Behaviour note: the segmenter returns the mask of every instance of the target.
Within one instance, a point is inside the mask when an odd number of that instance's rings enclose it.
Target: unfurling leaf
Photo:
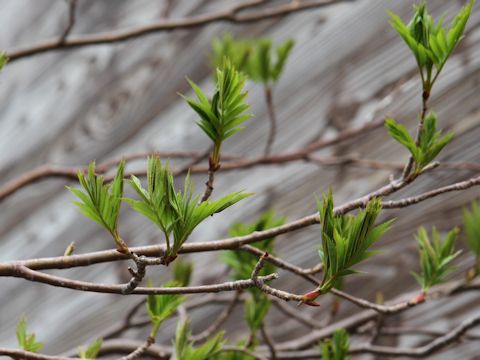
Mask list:
[[[158,328],[162,322],[172,315],[177,309],[185,300],[184,296],[176,294],[165,294],[161,295],[147,295],[147,312],[150,319],[153,325]],[[169,283],[165,284],[165,287],[174,287],[180,284],[173,282]]]
[[[415,11],[414,16],[408,24],[403,23],[399,16],[390,12],[390,24],[399,34],[403,39],[414,55],[421,73],[424,90],[429,93],[434,83],[446,62],[462,38],[466,25],[471,13],[474,4],[474,0],[470,0],[468,4],[461,9],[453,21],[448,29],[443,25],[443,18],[440,18],[437,25],[429,14],[428,9],[424,1],[414,7]],[[437,73],[433,74],[433,66]]]
[[[463,222],[466,234],[466,241],[469,248],[474,254],[477,259],[477,261],[480,260],[480,208],[476,200],[471,205],[470,209],[466,208],[463,211]]]
[[[193,186],[188,175],[185,179],[183,191],[176,191],[174,186],[173,177],[167,165],[162,166],[159,156],[149,158],[147,171],[148,189],[144,189],[138,179],[133,176],[129,183],[139,196],[141,200],[124,199],[135,210],[157,224],[164,233],[167,246],[165,261],[166,265],[175,259],[178,251],[198,225],[207,218],[228,208],[251,194],[238,192],[227,195],[218,200],[206,201],[199,203],[199,195],[193,197]],[[169,241],[173,235],[173,244]]]
[[[43,344],[35,341],[35,337],[36,337],[34,333],[28,333],[26,328],[27,324],[27,320],[25,316],[22,316],[17,326],[16,333],[18,343],[21,349],[27,351],[36,353],[43,348]]]
[[[127,252],[128,248],[121,238],[117,229],[118,217],[120,209],[123,192],[123,187],[124,161],[121,161],[118,166],[115,178],[110,184],[104,184],[104,176],[99,176],[95,174],[95,162],[91,162],[86,175],[80,171],[78,173],[78,178],[83,191],[77,188],[67,187],[68,189],[82,201],[74,202],[79,208],[81,213],[94,220],[108,231],[116,242],[118,251]]]
[[[437,118],[435,113],[431,112],[426,115],[419,139],[419,144],[417,145],[415,141],[411,136],[406,127],[398,123],[392,118],[387,118],[385,122],[386,127],[390,136],[409,150],[415,162],[415,173],[419,174],[425,167],[431,163],[442,150],[453,138],[453,133],[447,133],[443,135],[441,131],[437,131]]]
[[[416,236],[418,242],[420,258],[420,273],[413,273],[413,275],[422,288],[425,293],[433,286],[442,283],[450,272],[454,269],[451,263],[460,253],[461,251],[456,252],[454,247],[459,229],[455,228],[447,233],[443,241],[441,241],[439,231],[433,226],[431,239],[424,227],[420,227]]]
[[[322,244],[320,252],[321,259],[324,265],[324,276],[319,291],[321,293],[326,293],[337,283],[339,279],[345,276],[357,273],[350,268],[377,253],[376,251],[370,251],[369,249],[390,227],[392,220],[375,226],[375,222],[381,210],[381,199],[372,199],[367,205],[365,209],[360,211],[357,215],[344,215],[338,216],[334,214],[332,193],[330,192],[324,196],[323,204],[318,203],[322,227]]]
[[[189,326],[189,320],[182,320],[177,324],[176,336],[174,344],[175,354],[175,360],[206,360],[210,359],[220,352],[223,345],[222,341],[223,339],[224,333],[220,332],[216,334],[200,346],[194,347],[192,342],[189,339],[190,335]]]
[[[96,359],[101,348],[103,341],[100,337],[99,339],[97,339],[91,344],[88,347],[80,349],[79,354],[80,358],[85,359]]]
[[[214,145],[212,160],[215,165],[219,164],[220,158],[220,150],[222,142],[239,131],[243,129],[242,124],[252,116],[246,113],[250,106],[245,102],[247,95],[247,91],[244,91],[244,77],[235,68],[230,60],[225,59],[221,68],[217,68],[216,85],[213,97],[209,99],[200,87],[193,82],[189,80],[189,82],[196,95],[197,100],[186,97],[181,95],[198,115],[200,119],[197,124],[212,141]]]
[[[349,335],[344,329],[340,329],[335,331],[332,338],[325,341],[320,344],[320,350],[323,360],[349,360],[348,353],[350,347],[349,340]]]

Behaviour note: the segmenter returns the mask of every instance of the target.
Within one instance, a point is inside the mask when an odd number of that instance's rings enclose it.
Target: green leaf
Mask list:
[[[5,53],[4,53],[0,51],[0,71],[3,68],[8,61],[8,59]]]
[[[159,156],[154,156],[148,159],[147,175],[148,189],[144,189],[137,178],[133,177],[129,183],[139,196],[141,200],[123,199],[132,206],[132,208],[152,221],[163,231],[167,245],[167,251],[166,258],[174,259],[178,251],[198,225],[210,216],[220,212],[252,194],[238,192],[227,195],[217,200],[206,201],[199,203],[199,196],[193,196],[193,186],[188,175],[185,179],[183,191],[176,191],[172,174],[167,164],[163,167]],[[169,242],[173,236],[173,245]]]
[[[277,57],[276,62],[270,72],[270,76],[274,81],[278,81],[278,80],[282,73],[289,55],[295,43],[293,39],[288,39],[276,49]]]
[[[121,249],[124,245],[118,234],[117,225],[123,191],[123,177],[125,164],[122,160],[118,166],[115,178],[110,184],[104,184],[104,176],[99,176],[95,174],[95,162],[90,163],[87,175],[80,171],[78,173],[78,179],[83,190],[69,187],[66,188],[79,198],[80,202],[73,202],[78,206],[81,213],[95,221],[107,230],[112,236]]]
[[[328,339],[320,344],[320,351],[323,360],[349,360],[348,353],[350,347],[349,340],[349,336],[345,329],[339,329],[334,332],[332,339]]]
[[[165,320],[170,317],[185,300],[184,296],[176,294],[166,294],[162,295],[147,295],[147,312],[150,319],[152,323],[157,327]],[[170,282],[164,285],[166,287],[175,287],[179,285],[178,283],[174,282]],[[151,283],[148,284],[151,286]]]
[[[176,335],[174,343],[175,355],[175,360],[205,360],[210,359],[220,352],[223,345],[222,341],[223,339],[224,333],[220,332],[216,334],[199,347],[194,347],[192,342],[189,341],[190,334],[189,327],[189,320],[181,320],[177,326]]]
[[[185,261],[181,259],[179,259],[174,263],[173,268],[173,275],[174,281],[179,284],[180,284],[180,286],[184,287],[189,285],[191,279],[191,275],[193,271],[193,263],[189,261]]]
[[[398,15],[390,12],[390,24],[399,34],[413,53],[416,59],[421,73],[424,90],[429,93],[434,83],[449,57],[462,38],[465,28],[473,7],[474,1],[470,0],[468,4],[461,9],[453,21],[448,30],[443,26],[443,18],[442,16],[436,25],[433,19],[429,14],[425,1],[414,7],[415,12],[411,20],[407,25],[402,21]],[[432,74],[433,66],[436,68],[436,73]]]
[[[36,353],[43,348],[43,344],[35,341],[35,333],[28,333],[26,328],[27,324],[27,319],[23,314],[17,326],[16,333],[18,343],[21,349],[27,351]]]
[[[240,280],[250,278],[251,273],[258,261],[258,256],[239,250],[228,250],[221,253],[221,258],[232,270],[231,275],[233,280]],[[285,218],[276,216],[273,211],[268,211],[263,214],[255,221],[249,224],[237,223],[232,226],[229,231],[229,236],[236,237],[248,235],[256,231],[261,231],[280,226],[285,223]],[[270,254],[274,254],[273,248],[275,238],[269,238],[251,245]],[[275,271],[275,267],[271,263],[267,262],[259,275],[266,275]],[[252,288],[247,290],[255,294],[258,293],[258,289]]]
[[[320,250],[320,257],[324,265],[324,275],[320,289],[321,293],[327,292],[343,277],[355,273],[351,268],[376,253],[368,250],[389,228],[392,222],[390,220],[375,227],[375,222],[381,210],[381,199],[372,199],[367,205],[365,209],[360,211],[356,216],[350,215],[335,216],[333,209],[333,197],[331,191],[324,195],[323,204],[318,203],[319,210],[322,227],[322,246]]]
[[[471,205],[470,209],[466,208],[463,209],[463,224],[465,229],[466,235],[466,242],[469,249],[473,252],[477,259],[480,259],[480,208],[477,201],[473,201]]]
[[[455,269],[450,264],[461,252],[455,252],[454,246],[459,230],[457,227],[447,233],[443,241],[441,241],[439,233],[435,227],[432,228],[432,233],[430,237],[424,227],[420,227],[416,236],[419,248],[420,262],[420,273],[413,273],[413,275],[422,288],[425,293],[433,286],[437,285],[445,281],[446,276]]]
[[[442,150],[453,138],[453,133],[446,133],[444,136],[441,131],[437,131],[437,118],[435,113],[431,112],[426,115],[424,122],[424,125],[420,134],[419,145],[417,145],[415,141],[404,126],[398,123],[392,118],[386,118],[385,125],[388,130],[389,135],[409,150],[415,162],[415,171],[419,173],[429,164],[433,161]]]
[[[189,82],[196,95],[197,100],[192,99],[181,95],[195,112],[199,115],[200,119],[198,125],[217,147],[226,139],[241,130],[241,125],[252,116],[244,113],[250,107],[245,101],[248,92],[243,90],[244,86],[244,78],[234,66],[231,60],[225,58],[222,67],[217,69],[216,85],[214,95],[210,101],[206,95],[195,83],[189,80]]]
[[[103,341],[100,337],[99,339],[97,339],[86,348],[80,348],[79,354],[80,358],[85,359],[96,359],[101,348]]]
[[[271,302],[267,296],[261,295],[256,298],[254,297],[247,299],[245,303],[245,318],[250,329],[252,333],[254,333],[259,330],[269,310]]]

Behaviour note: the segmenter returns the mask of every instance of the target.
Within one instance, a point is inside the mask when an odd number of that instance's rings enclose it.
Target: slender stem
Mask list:
[[[277,129],[277,125],[276,114],[274,109],[273,98],[273,93],[272,88],[268,85],[264,85],[264,94],[270,125],[269,132],[265,149],[264,154],[266,157],[270,154],[275,138]]]

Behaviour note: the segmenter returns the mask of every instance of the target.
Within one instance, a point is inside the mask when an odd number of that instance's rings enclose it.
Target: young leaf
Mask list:
[[[455,252],[454,245],[459,231],[457,227],[447,233],[443,241],[440,240],[440,234],[434,226],[432,229],[432,241],[424,227],[420,227],[416,236],[418,242],[420,258],[420,263],[421,273],[413,273],[413,275],[422,288],[425,293],[433,286],[442,283],[446,277],[453,269],[451,262],[459,255],[461,251]]]
[[[86,175],[80,171],[78,173],[78,178],[83,191],[76,188],[66,187],[69,190],[82,201],[74,202],[79,208],[81,213],[92,219],[102,226],[111,234],[117,245],[117,249],[122,252],[128,251],[128,248],[118,234],[117,225],[123,191],[124,160],[118,166],[116,175],[111,184],[104,184],[104,177],[95,174],[95,163],[91,162]]]
[[[243,251],[235,250],[222,251],[221,259],[233,270],[231,274],[233,280],[240,280],[249,278],[253,269],[258,261],[258,257],[252,254]],[[229,232],[230,237],[234,237],[248,235],[256,231],[262,231],[285,224],[285,217],[276,217],[273,211],[268,211],[261,216],[254,222],[249,224],[237,223],[232,226]],[[253,244],[251,245],[263,251],[273,254],[274,238],[270,238]],[[275,267],[271,263],[267,262],[262,270],[261,269],[260,275],[266,275],[274,272]],[[257,292],[255,288],[249,289],[249,291]]]
[[[463,222],[466,234],[466,241],[469,248],[473,252],[477,259],[480,259],[480,208],[477,201],[473,201],[471,205],[470,209],[466,208],[463,209]]]
[[[22,316],[17,326],[16,333],[18,343],[21,349],[27,351],[36,353],[43,348],[43,344],[35,341],[35,333],[28,333],[26,328],[27,324],[27,320],[25,316]]]
[[[330,192],[324,196],[323,204],[318,204],[321,219],[322,229],[322,245],[320,253],[324,266],[324,276],[318,292],[325,293],[329,291],[339,279],[350,274],[357,273],[350,268],[377,253],[368,249],[390,228],[392,220],[375,226],[375,222],[381,210],[381,199],[373,199],[367,204],[366,209],[361,211],[355,216],[350,215],[336,216],[333,211],[333,200],[332,193]],[[308,299],[311,301],[315,299]]]
[[[220,212],[252,194],[238,192],[227,195],[218,200],[206,201],[199,203],[199,196],[193,196],[193,187],[188,174],[185,179],[183,191],[176,192],[173,181],[173,177],[167,165],[163,167],[158,155],[149,159],[147,172],[148,190],[144,190],[139,180],[133,176],[129,183],[139,196],[141,200],[123,199],[133,207],[132,208],[158,225],[164,232],[167,244],[165,263],[167,264],[175,259],[180,248],[197,226],[208,217]],[[173,236],[173,246],[168,240]]]
[[[252,297],[252,298],[246,300],[245,305],[245,318],[250,329],[252,334],[259,330],[269,310],[271,302],[268,297],[263,294],[257,298]]]
[[[103,341],[100,337],[99,339],[97,339],[87,347],[85,348],[80,348],[79,354],[80,358],[85,359],[96,359],[101,348]]]
[[[350,347],[349,342],[349,337],[347,332],[343,329],[339,329],[334,332],[332,339],[327,340],[320,344],[320,350],[323,360],[349,360],[348,353]]]
[[[425,1],[414,7],[415,11],[414,16],[408,24],[404,24],[398,15],[390,12],[390,24],[400,35],[415,56],[422,78],[424,90],[428,95],[434,83],[449,57],[461,39],[474,4],[474,0],[470,0],[468,4],[460,10],[450,26],[448,30],[443,25],[443,17],[436,24],[429,14]],[[433,74],[433,69],[434,65],[436,70],[436,74]]]
[[[207,98],[204,92],[193,82],[188,80],[198,99],[196,100],[181,95],[195,112],[199,115],[200,119],[197,124],[214,143],[213,160],[214,164],[218,164],[220,159],[220,149],[222,142],[239,131],[243,129],[242,124],[252,116],[245,113],[249,107],[245,100],[248,92],[243,90],[244,86],[244,78],[235,68],[229,59],[225,59],[222,68],[217,68],[216,86],[214,94],[211,100]]]
[[[229,59],[235,68],[239,71],[245,74],[246,72],[246,66],[252,51],[252,43],[246,40],[235,40],[230,33],[226,33],[222,38],[215,38],[212,42],[212,47],[211,62],[214,69],[222,66],[225,58]],[[215,78],[216,80],[216,74],[214,71]]]
[[[441,131],[437,131],[437,118],[435,113],[431,112],[426,115],[421,133],[420,134],[418,146],[415,141],[404,126],[398,123],[392,118],[387,118],[385,122],[389,135],[409,150],[415,162],[415,171],[418,175],[426,166],[432,162],[441,151],[453,138],[453,133],[446,133],[444,136]]]
[[[180,258],[176,261],[175,262],[173,266],[173,274],[174,282],[175,282],[181,285],[180,286],[184,287],[189,285],[191,277],[191,275],[193,271],[193,266],[192,262],[188,261],[185,261]]]
[[[192,342],[189,341],[190,334],[189,327],[189,320],[183,320],[178,323],[176,333],[176,337],[174,342],[175,356],[175,360],[205,360],[210,359],[219,353],[223,345],[222,341],[223,339],[224,333],[220,332],[212,337],[199,347],[194,347]]]
[[[8,60],[8,59],[5,54],[0,51],[0,70],[4,67]]]
[[[167,294],[163,295],[147,295],[147,312],[150,319],[154,327],[158,328],[162,322],[172,315],[177,309],[185,300],[185,297],[180,295],[174,294]],[[174,282],[170,282],[166,284],[165,283],[165,287],[174,287],[179,285]]]

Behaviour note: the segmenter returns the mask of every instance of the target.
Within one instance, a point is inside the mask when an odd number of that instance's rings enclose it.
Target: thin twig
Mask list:
[[[263,338],[270,352],[270,359],[272,360],[277,360],[275,347],[273,339],[270,337],[267,331],[264,323],[261,324],[260,330]]]
[[[194,342],[201,342],[206,340],[216,332],[225,322],[232,313],[240,298],[241,292],[237,291],[231,301],[227,306],[213,322],[204,330],[198,334],[190,336],[190,340]]]
[[[270,122],[269,134],[268,137],[264,153],[265,157],[269,155],[275,139],[277,124],[276,116],[274,108],[273,99],[272,88],[266,85],[264,88],[264,92],[265,100],[267,108],[268,115]]]
[[[69,21],[67,26],[64,31],[60,37],[59,41],[58,39],[58,44],[60,45],[64,44],[67,38],[71,32],[75,24],[75,15],[77,4],[77,0],[67,0],[69,4],[68,3],[69,9]]]
[[[290,14],[331,5],[344,1],[354,1],[352,0],[317,0],[303,1],[299,4],[293,3],[282,4],[268,8],[241,14],[239,12],[255,6],[263,0],[250,0],[232,7],[229,9],[190,17],[181,19],[163,19],[153,23],[121,30],[94,34],[71,37],[67,38],[63,43],[59,43],[58,39],[52,39],[43,41],[33,45],[13,50],[7,51],[7,56],[10,62],[23,58],[46,52],[56,51],[87,46],[116,43],[158,32],[182,29],[188,29],[207,25],[211,23],[223,21],[233,23],[247,23],[281,17]]]
[[[134,360],[139,358],[147,351],[149,347],[155,343],[155,339],[151,336],[148,336],[148,337],[144,344],[143,344],[128,355],[121,358],[121,360]]]
[[[258,231],[248,235],[207,242],[186,243],[180,248],[179,253],[188,253],[235,249],[243,245],[251,244],[256,242],[301,229],[320,222],[318,212],[283,225],[266,230]],[[60,269],[82,266],[88,266],[94,264],[129,259],[126,255],[122,254],[115,250],[105,250],[86,254],[24,260],[0,263],[0,276],[10,276],[16,266],[24,266],[33,270]],[[400,208],[418,203],[439,195],[454,191],[460,191],[480,184],[480,176],[468,180],[443,187],[412,197],[391,202],[385,202],[381,205],[386,209]],[[371,198],[386,196],[405,186],[405,182],[398,184],[390,184],[369,194],[334,208],[335,215],[341,215],[365,206]],[[156,256],[165,252],[165,245],[152,245],[140,247],[133,247],[129,249],[139,255]]]
[[[125,285],[111,285],[99,284],[69,279],[39,272],[18,264],[12,270],[10,276],[22,278],[30,281],[37,282],[59,287],[82,291],[91,292],[120,294],[125,295]],[[247,279],[211,285],[184,287],[167,287],[163,288],[147,287],[136,287],[130,294],[134,295],[163,294],[182,294],[205,293],[219,292],[240,290],[257,286],[255,281],[251,279]],[[257,281],[270,281],[278,278],[278,274],[270,274],[270,275],[259,277]]]

